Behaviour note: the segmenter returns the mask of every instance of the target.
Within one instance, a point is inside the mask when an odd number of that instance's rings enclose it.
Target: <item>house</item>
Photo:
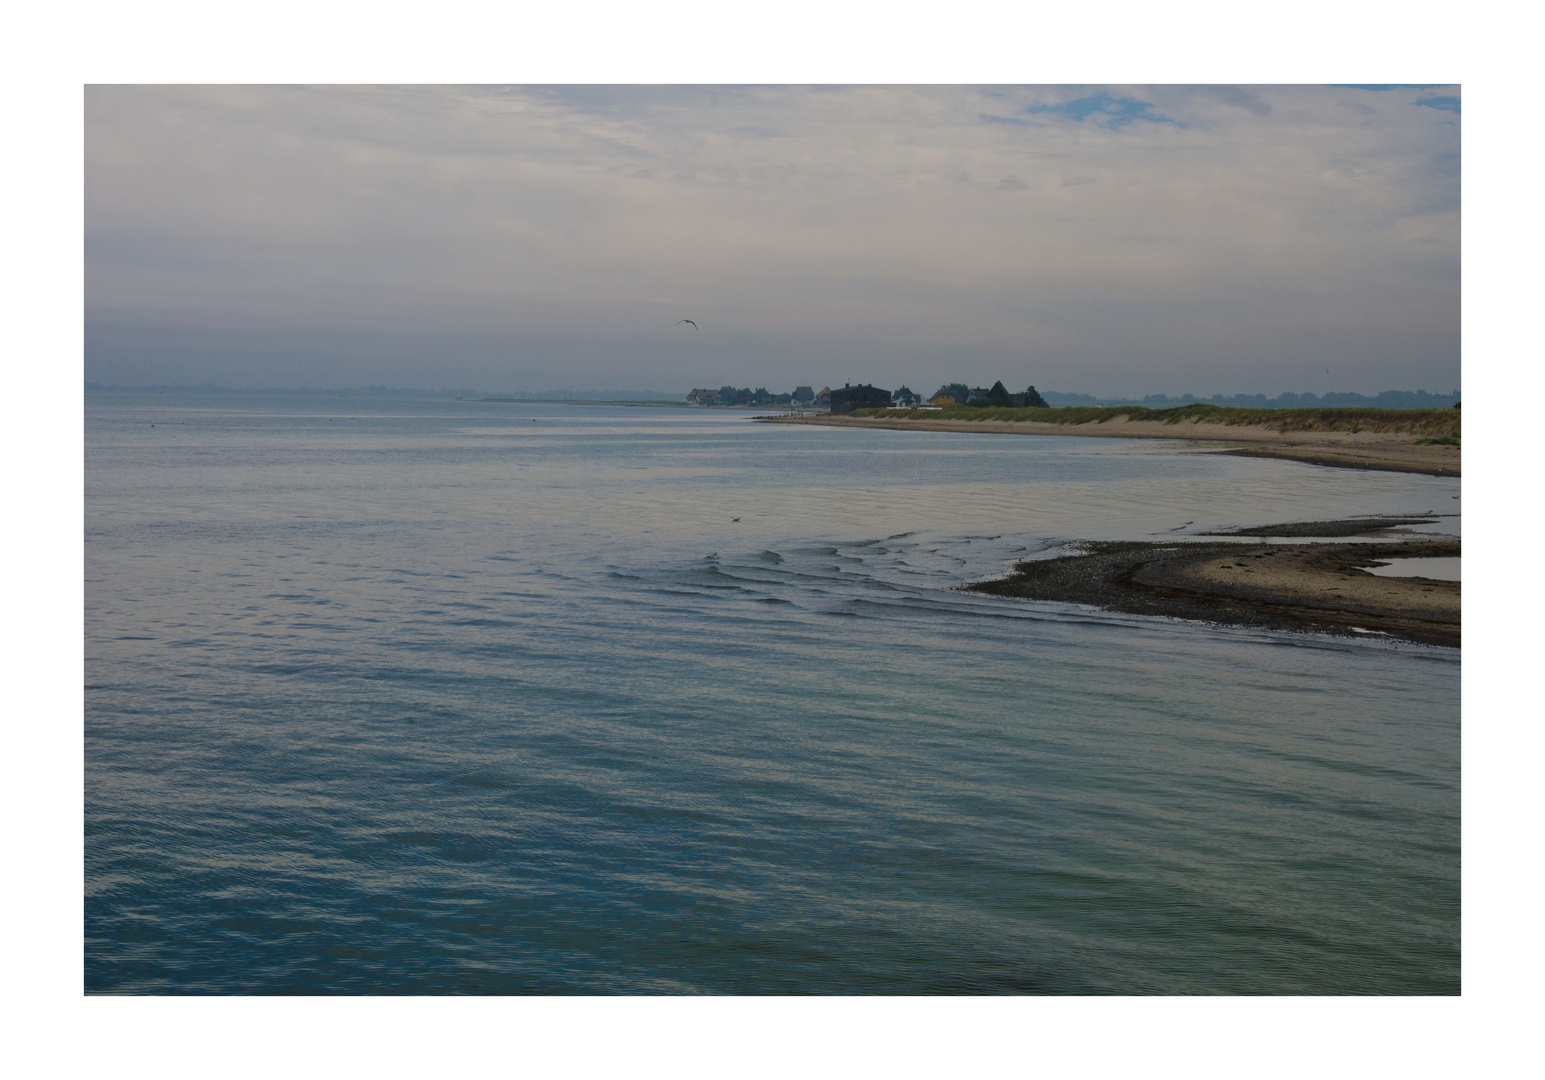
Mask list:
[[[808,385],[802,385],[795,388],[792,394],[792,400],[802,405],[810,403],[815,397],[814,391]]]
[[[896,405],[909,408],[915,405],[918,400],[917,396],[904,385],[892,394],[891,399]]]
[[[986,393],[986,398],[992,406],[1006,406],[1012,404],[1012,397],[1002,382],[998,380]]]
[[[689,403],[697,405],[711,405],[716,403],[718,396],[718,391],[707,389],[694,389],[685,397]]]
[[[832,391],[827,387],[823,387],[821,391],[816,395],[815,402],[817,406],[830,408],[831,398]]]
[[[943,384],[933,397],[929,398],[929,403],[938,406],[964,405],[972,394],[966,384],[958,383]]]
[[[867,384],[845,385],[842,389],[830,391],[831,410],[832,414],[847,414],[858,408],[889,407],[891,399],[890,392]]]

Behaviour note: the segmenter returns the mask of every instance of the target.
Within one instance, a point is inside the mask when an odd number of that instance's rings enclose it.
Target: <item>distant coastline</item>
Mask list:
[[[846,416],[758,416],[757,422],[830,426],[869,429],[1098,437],[1173,439],[1218,444],[1222,453],[1298,461],[1321,466],[1460,477],[1459,410],[1277,410],[1268,416],[1257,410],[1190,406],[1161,412],[1140,407],[1100,409],[955,409],[938,411],[866,410]]]

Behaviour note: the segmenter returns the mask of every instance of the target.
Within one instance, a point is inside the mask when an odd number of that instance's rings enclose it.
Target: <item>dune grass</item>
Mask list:
[[[1172,408],[1154,409],[1143,406],[1032,408],[955,406],[937,410],[871,408],[855,410],[851,416],[905,419],[935,419],[981,421],[1025,421],[1075,425],[1104,423],[1123,415],[1129,420],[1176,424],[1190,422],[1267,428],[1279,431],[1365,431],[1423,435],[1438,439],[1458,439],[1460,432],[1460,411],[1455,409],[1403,410],[1359,408],[1257,409],[1194,403]]]

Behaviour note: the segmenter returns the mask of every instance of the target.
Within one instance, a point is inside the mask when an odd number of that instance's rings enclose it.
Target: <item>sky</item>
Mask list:
[[[930,391],[946,380],[1109,396],[1455,389],[1460,386],[1460,92],[1457,86],[528,86],[516,87],[88,86],[85,96],[85,375],[91,383],[270,387],[383,385],[490,390],[650,390],[865,382]]]

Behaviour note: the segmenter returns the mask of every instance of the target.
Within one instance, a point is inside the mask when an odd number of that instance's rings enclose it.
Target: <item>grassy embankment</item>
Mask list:
[[[1422,443],[1458,445],[1460,433],[1460,409],[1398,410],[1363,408],[1256,409],[1197,403],[1166,409],[1153,409],[1143,406],[1034,408],[954,406],[936,410],[871,408],[855,410],[851,416],[917,420],[1020,421],[1061,424],[1103,423],[1124,415],[1128,420],[1176,424],[1186,421],[1233,426],[1263,427],[1280,431],[1362,431],[1423,435]]]

